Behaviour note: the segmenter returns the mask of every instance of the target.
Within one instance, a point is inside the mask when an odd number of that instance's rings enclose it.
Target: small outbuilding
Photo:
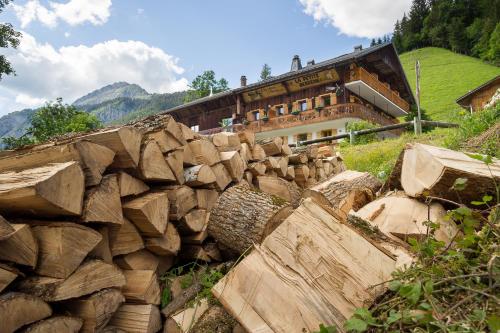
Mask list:
[[[496,95],[500,88],[500,75],[497,75],[496,77],[488,81],[474,89],[470,91],[456,100],[456,103],[462,107],[473,112],[481,110],[489,103],[494,95]]]

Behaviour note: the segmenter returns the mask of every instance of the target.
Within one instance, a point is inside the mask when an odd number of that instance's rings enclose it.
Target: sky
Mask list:
[[[214,70],[217,76],[227,78],[231,87],[239,87],[240,75],[246,75],[249,83],[257,81],[264,63],[270,64],[273,76],[289,71],[292,57],[297,53],[304,63],[314,58],[317,62],[351,52],[354,45],[368,46],[372,38],[390,33],[396,20],[409,10],[411,0],[199,0],[14,0],[0,15],[0,22],[10,22],[23,36],[18,49],[0,49],[12,63],[17,75],[4,77],[0,82],[0,116],[13,111],[41,106],[47,101],[61,97],[68,103],[94,90],[115,82],[122,81],[138,84],[151,93],[162,93],[186,90],[192,79],[205,70]]]

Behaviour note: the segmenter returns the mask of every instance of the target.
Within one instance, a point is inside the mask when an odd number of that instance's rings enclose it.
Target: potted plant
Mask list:
[[[321,112],[321,110],[325,107],[323,106],[319,106],[315,107],[315,109],[317,112]]]
[[[266,122],[270,119],[269,118],[267,114],[265,114],[262,118],[263,121]]]
[[[292,115],[299,115],[300,114],[300,110],[293,110],[292,113]]]
[[[246,126],[250,123],[249,122],[247,119],[243,119],[242,124]]]

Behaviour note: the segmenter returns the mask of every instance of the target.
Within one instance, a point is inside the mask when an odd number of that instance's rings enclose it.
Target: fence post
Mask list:
[[[418,135],[418,122],[417,117],[414,117],[413,121],[414,131],[415,135]]]
[[[352,145],[354,145],[355,141],[355,131],[351,130],[349,133],[350,143]]]

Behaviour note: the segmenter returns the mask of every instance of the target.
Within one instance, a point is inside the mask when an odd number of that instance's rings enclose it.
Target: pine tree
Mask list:
[[[382,39],[379,37],[377,40],[377,45],[383,44],[382,43]]]
[[[262,69],[261,71],[260,78],[261,80],[265,80],[269,78],[271,75],[271,68],[268,64],[264,64]]]
[[[376,45],[376,43],[375,38],[373,38],[370,44],[371,47]]]
[[[394,31],[392,37],[392,42],[394,45],[394,46],[398,52],[402,52],[402,43],[401,28],[399,20],[397,20],[395,26]]]

